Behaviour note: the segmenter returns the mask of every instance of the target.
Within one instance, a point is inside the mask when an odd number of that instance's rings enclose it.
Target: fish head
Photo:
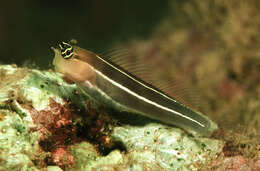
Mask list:
[[[52,47],[51,49],[54,51],[55,55],[53,60],[53,64],[56,72],[62,73],[64,76],[71,80],[75,82],[82,82],[92,80],[94,79],[95,75],[93,67],[83,60],[80,58],[84,58],[84,56],[80,56],[77,54],[83,54],[81,53],[80,53],[80,49],[75,46],[73,46],[68,43],[62,42],[63,43],[59,44],[59,48],[56,48]]]

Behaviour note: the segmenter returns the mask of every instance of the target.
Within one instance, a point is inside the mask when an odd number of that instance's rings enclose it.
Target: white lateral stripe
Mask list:
[[[155,106],[164,110],[168,111],[185,118],[200,125],[200,126],[205,127],[204,125],[197,121],[189,117],[178,112],[163,106],[144,97],[139,95],[136,93],[118,83],[113,80],[112,80],[103,74],[99,71],[95,70],[97,73],[110,82],[114,85],[118,87],[132,95],[146,102]]]
[[[110,66],[126,76],[131,79],[145,87],[151,90],[152,91],[153,91],[172,101],[176,102],[176,100],[175,100],[171,98],[170,98],[164,94],[146,85],[132,77],[126,73],[122,71],[116,67],[105,60],[101,57],[97,55],[95,56]]]

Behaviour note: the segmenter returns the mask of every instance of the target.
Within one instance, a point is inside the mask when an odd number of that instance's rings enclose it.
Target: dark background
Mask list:
[[[115,42],[125,42],[136,37],[144,39],[147,38],[154,28],[164,16],[166,16],[169,9],[167,0],[151,0],[147,1],[133,0],[114,0],[110,1],[106,0],[75,0],[71,1],[63,0],[59,0],[55,1],[47,0],[42,1],[38,0],[29,0],[21,1],[10,0],[1,2],[0,11],[0,63],[14,63],[20,65],[26,61],[30,61],[35,63],[42,68],[49,68],[53,55],[50,47],[62,41],[67,41],[73,38],[79,41],[80,46],[98,52],[111,48]]]

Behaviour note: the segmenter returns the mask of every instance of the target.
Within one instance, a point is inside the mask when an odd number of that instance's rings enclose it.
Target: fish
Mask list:
[[[121,111],[142,115],[161,122],[168,125],[176,126],[189,132],[196,132],[203,136],[211,136],[213,132],[217,130],[217,124],[204,115],[200,112],[182,103],[175,98],[151,84],[145,81],[114,62],[109,58],[79,47],[70,43],[62,42],[58,48],[51,47],[55,54],[53,61],[55,71],[63,74],[67,78],[74,82],[93,98],[107,106],[112,107]]]

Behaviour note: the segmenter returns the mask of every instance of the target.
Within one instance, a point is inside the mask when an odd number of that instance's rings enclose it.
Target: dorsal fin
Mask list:
[[[124,69],[135,76],[152,85],[168,95],[172,97],[178,101],[192,108],[198,109],[199,105],[198,101],[198,97],[196,91],[187,84],[185,80],[177,80],[172,77],[174,76],[168,76],[168,79],[164,79],[158,78],[157,74],[154,74],[155,71],[154,68],[159,66],[152,66],[151,63],[153,62],[145,61],[143,60],[145,59],[139,58],[131,52],[127,50],[123,49],[114,49],[99,54],[99,55],[104,57],[123,68]]]
[[[146,82],[150,83],[152,76],[151,78],[151,74],[148,69],[147,65],[146,65],[137,58],[134,54],[127,50],[118,49],[116,50],[111,50],[104,53],[104,52],[100,54],[102,56],[108,59],[112,62],[118,65],[130,73],[145,81]]]
[[[200,104],[199,101],[200,98],[199,97],[197,89],[188,85],[190,85],[187,80],[177,80],[173,78],[171,82],[167,82],[163,85],[166,87],[162,87],[163,91],[167,92],[171,96],[175,98],[177,100],[192,108],[197,109],[198,109]]]

